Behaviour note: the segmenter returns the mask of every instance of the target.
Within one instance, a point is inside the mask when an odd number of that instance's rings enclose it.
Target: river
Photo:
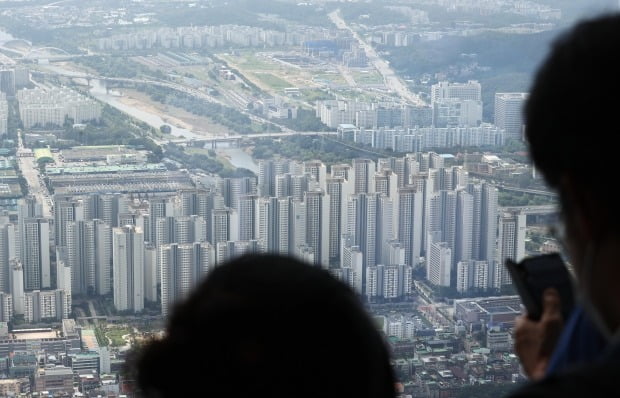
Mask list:
[[[108,93],[105,86],[97,79],[92,79],[90,83],[91,85],[90,94],[100,101],[105,103],[130,115],[135,118],[144,122],[157,129],[162,125],[166,124],[170,126],[172,135],[178,137],[183,137],[192,139],[204,139],[204,136],[194,133],[190,130],[178,127],[164,121],[160,115],[130,106],[121,102],[118,94]],[[250,155],[239,148],[223,148],[218,151],[223,153],[234,167],[245,168],[257,173],[259,168]],[[62,73],[66,75],[79,75],[79,72],[69,70],[56,65],[50,65],[45,68],[57,73]]]
[[[146,123],[155,128],[159,129],[162,125],[166,124],[170,126],[172,136],[181,137],[192,139],[204,139],[204,136],[194,133],[190,130],[178,127],[164,121],[159,115],[136,108],[125,104],[119,100],[119,96],[117,95],[108,94],[104,85],[103,86],[98,79],[91,80],[91,87],[90,92],[93,97],[138,119]]]
[[[217,150],[219,152],[224,153],[228,158],[228,159],[233,166],[239,168],[244,168],[250,170],[256,174],[259,172],[259,168],[251,156],[240,148],[229,148]]]

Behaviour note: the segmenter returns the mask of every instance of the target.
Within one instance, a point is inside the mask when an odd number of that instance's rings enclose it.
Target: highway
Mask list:
[[[403,99],[415,105],[425,105],[425,102],[416,94],[410,91],[406,84],[402,81],[389,65],[389,63],[381,58],[373,47],[363,40],[359,34],[346,24],[340,15],[340,11],[337,10],[329,14],[330,20],[336,25],[338,29],[348,30],[358,42],[360,46],[365,52],[370,62],[383,77],[385,85],[390,89],[396,93]]]
[[[53,213],[52,208],[52,201],[46,186],[42,183],[41,176],[36,167],[36,162],[34,156],[24,156],[31,150],[24,148],[21,133],[19,133],[18,136],[17,162],[20,170],[27,183],[29,192],[30,194],[36,196],[37,202],[42,204],[43,216],[47,218],[52,217]]]
[[[558,206],[554,205],[540,205],[538,206],[515,206],[501,207],[499,208],[500,212],[518,212],[522,214],[531,215],[539,215],[554,214],[559,212]]]
[[[497,189],[508,191],[527,193],[529,194],[545,196],[553,197],[557,197],[557,193],[555,192],[540,190],[532,189],[528,189],[515,187],[511,187],[503,185],[499,185]]]

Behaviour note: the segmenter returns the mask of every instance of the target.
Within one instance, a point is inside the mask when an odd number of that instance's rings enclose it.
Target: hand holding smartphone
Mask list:
[[[555,288],[560,295],[562,314],[565,321],[569,316],[575,303],[572,278],[559,254],[554,253],[527,258],[518,263],[516,263],[509,259],[506,260],[506,266],[512,278],[514,284],[518,292],[527,311],[528,318],[538,321],[541,317],[543,309],[543,293],[548,288]]]

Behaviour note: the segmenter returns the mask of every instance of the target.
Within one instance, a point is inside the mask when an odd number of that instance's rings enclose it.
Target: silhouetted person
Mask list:
[[[303,264],[293,259],[270,255],[253,255],[242,257],[215,269],[191,295],[173,311],[163,340],[150,343],[138,359],[138,382],[146,396],[161,397],[181,397],[191,393],[206,397],[356,397],[395,397],[394,380],[387,350],[383,340],[352,290],[323,270]]]
[[[605,397],[620,396],[620,344],[612,338],[620,330],[620,210],[616,187],[620,142],[620,125],[618,121],[620,106],[620,56],[620,17],[614,14],[580,23],[555,43],[550,55],[537,74],[525,111],[527,137],[535,166],[541,171],[549,185],[558,191],[566,235],[564,240],[577,277],[581,303],[593,325],[610,341],[608,349],[597,359],[586,365],[549,375],[517,392],[514,397]],[[547,321],[542,323],[544,333],[553,334],[558,321],[552,316],[557,305],[557,296],[547,293],[545,299],[547,310]]]

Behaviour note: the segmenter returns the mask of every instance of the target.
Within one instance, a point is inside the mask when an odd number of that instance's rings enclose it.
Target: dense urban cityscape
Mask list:
[[[555,35],[590,10],[586,2],[500,0],[286,1],[62,1],[53,3],[35,0],[0,3],[0,397],[137,397],[135,382],[123,367],[127,357],[146,342],[161,336],[171,311],[213,268],[248,252],[288,255],[327,270],[358,293],[389,345],[400,397],[448,398],[501,396],[526,378],[513,351],[514,322],[523,310],[503,262],[561,250],[551,231],[557,217],[556,194],[547,188],[527,157],[522,112],[533,73]],[[611,0],[594,11],[619,5]]]

